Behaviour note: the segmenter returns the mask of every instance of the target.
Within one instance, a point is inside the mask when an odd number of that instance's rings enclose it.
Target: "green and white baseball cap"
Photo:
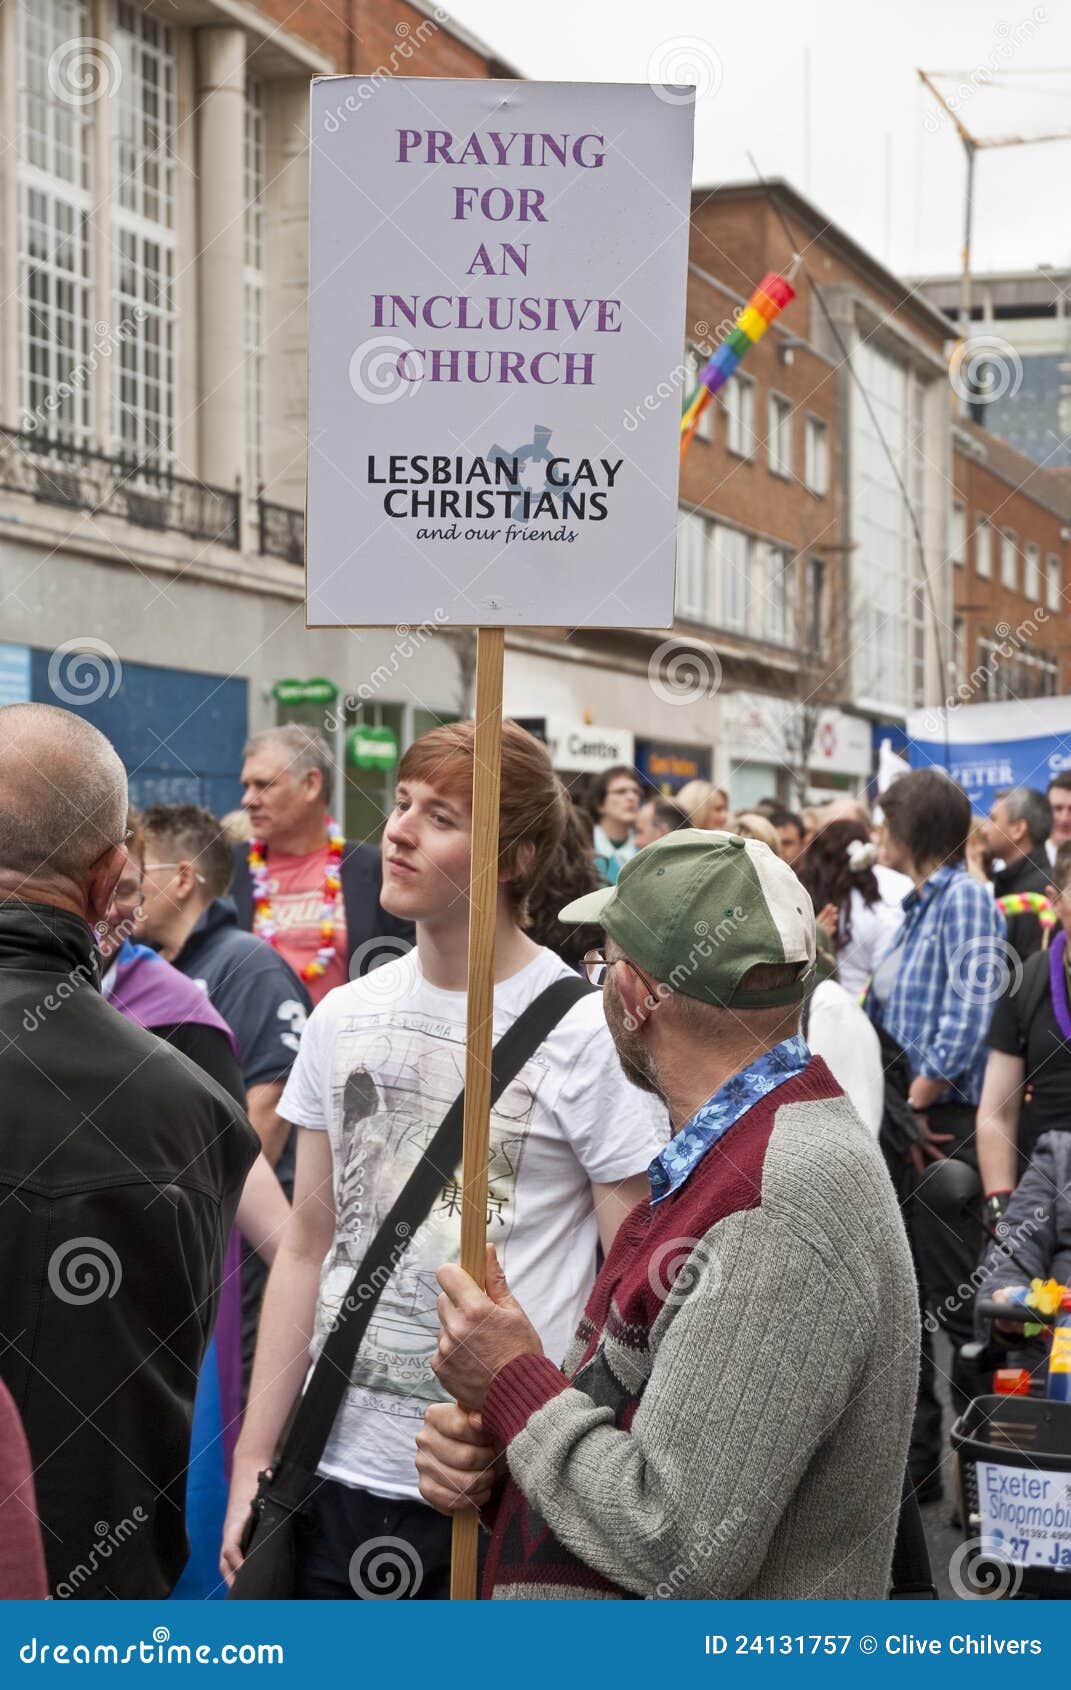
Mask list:
[[[638,852],[622,868],[616,885],[589,893],[560,910],[562,922],[599,924],[630,959],[656,980],[687,996],[725,1007],[744,1008],[778,1007],[802,1000],[805,980],[815,964],[815,922],[810,898],[791,868],[762,842],[719,831],[680,828]],[[739,982],[756,964],[799,964],[797,981],[781,991],[740,993]]]

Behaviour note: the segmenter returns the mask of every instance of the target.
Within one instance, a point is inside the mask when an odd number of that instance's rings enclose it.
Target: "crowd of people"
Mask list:
[[[941,1493],[944,1455],[933,1327],[951,1339],[953,1400],[970,1394],[956,1358],[974,1330],[969,1285],[1013,1295],[1017,1281],[993,1235],[1023,1191],[1046,1190],[1057,1241],[1069,1198],[1064,1106],[1071,1089],[1071,775],[1001,793],[980,826],[963,791],[937,769],[903,774],[880,798],[880,817],[848,796],[796,813],[773,797],[734,813],[727,793],[703,780],[664,795],[619,765],[570,794],[541,743],[511,722],[503,727],[485,1285],[459,1268],[459,1159],[440,1150],[464,1083],[474,728],[466,721],[434,728],[406,750],[380,845],[346,839],[334,816],[335,760],[319,733],[292,723],[255,736],[244,750],[241,814],[220,819],[194,803],[130,808],[126,771],[106,739],[77,715],[40,704],[0,708],[0,1024],[5,1040],[0,1427],[0,1596],[239,1597],[274,1552],[261,1512],[285,1468],[289,1593],[297,1598],[448,1595],[452,1514],[479,1513],[482,1593],[499,1597],[885,1596],[903,1496]],[[932,1197],[934,1169],[951,1160],[977,1170],[983,1203],[951,1213]],[[333,1405],[306,1470],[287,1471],[288,1429],[312,1399]],[[373,1588],[362,1555],[387,1541],[409,1557],[397,1590]],[[353,1362],[332,1382],[333,1343],[361,1310]],[[382,1271],[383,1228],[418,1191]]]

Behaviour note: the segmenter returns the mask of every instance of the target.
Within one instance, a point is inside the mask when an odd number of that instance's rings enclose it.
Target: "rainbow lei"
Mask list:
[[[301,979],[308,981],[321,977],[337,954],[333,941],[335,905],[341,887],[340,866],[345,841],[336,821],[329,817],[326,824],[328,854],[319,924],[321,943],[314,958],[300,970]],[[277,929],[273,918],[271,901],[268,891],[267,846],[263,841],[254,839],[249,842],[248,863],[252,883],[254,908],[254,932],[277,948]]]
[[[1055,924],[1056,916],[1048,899],[1044,894],[1033,892],[1023,892],[1006,894],[996,900],[997,905],[1006,916],[1014,916],[1031,912],[1037,916],[1043,930],[1050,930]]]

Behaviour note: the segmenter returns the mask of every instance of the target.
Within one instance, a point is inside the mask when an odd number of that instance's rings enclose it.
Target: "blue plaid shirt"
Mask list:
[[[900,958],[891,989],[880,1004],[868,993],[866,1011],[905,1049],[912,1075],[950,1082],[950,1093],[940,1100],[976,1104],[980,1096],[986,1060],[986,1040],[994,1007],[1016,963],[1005,938],[1005,921],[989,891],[959,866],[941,865],[922,885],[903,898],[904,923],[875,971],[884,975],[894,957]]]
[[[757,1101],[804,1070],[812,1057],[806,1042],[797,1034],[780,1043],[728,1079],[679,1131],[652,1162],[648,1171],[652,1192],[651,1207],[682,1185],[704,1156]]]

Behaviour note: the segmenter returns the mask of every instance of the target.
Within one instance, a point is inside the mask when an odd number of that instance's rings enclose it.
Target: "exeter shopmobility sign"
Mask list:
[[[944,769],[963,787],[977,813],[988,814],[997,790],[1018,784],[1045,791],[1054,774],[1071,769],[1071,696],[968,705],[947,710],[936,708],[909,714],[907,724],[909,761],[912,767],[936,766]]]
[[[427,620],[471,626],[668,626],[672,622],[679,437],[677,396],[651,410],[641,431],[626,425],[634,406],[682,363],[694,90],[677,87],[390,78],[361,102],[346,99],[353,79],[325,77],[312,84],[307,612],[310,625],[383,625]]]

